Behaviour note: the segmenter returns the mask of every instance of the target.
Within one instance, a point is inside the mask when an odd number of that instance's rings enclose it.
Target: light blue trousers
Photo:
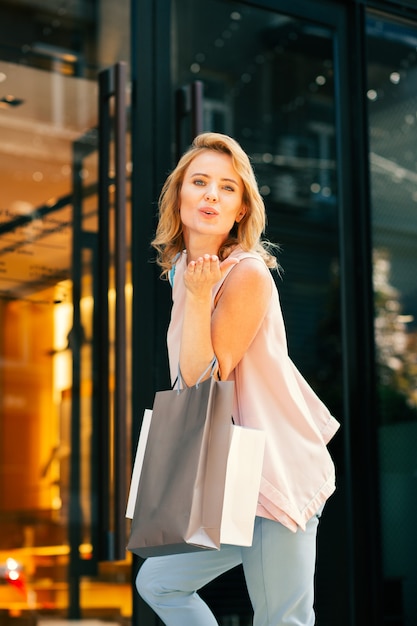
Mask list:
[[[167,626],[216,626],[217,622],[210,610],[196,592],[206,584],[237,565],[242,564],[249,594],[254,611],[253,626],[313,626],[315,622],[314,605],[314,580],[316,556],[316,538],[319,515],[309,520],[305,531],[292,532],[279,523],[258,516],[255,521],[253,545],[248,548],[225,545],[218,551],[205,551],[160,557],[151,557],[146,560],[139,571],[136,582],[138,592]]]

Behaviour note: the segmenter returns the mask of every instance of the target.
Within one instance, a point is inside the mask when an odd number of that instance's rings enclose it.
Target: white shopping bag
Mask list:
[[[128,518],[133,519],[141,472],[142,470],[144,455],[146,447],[152,415],[152,409],[145,409],[138,443],[132,475],[126,511],[125,517]]]
[[[265,432],[236,425],[231,426],[231,439],[227,467],[221,529],[221,543],[244,546],[252,546],[254,526],[263,464],[265,441]]]
[[[263,464],[265,441],[265,432],[236,425],[230,425],[230,442],[227,465],[220,536],[220,543],[244,546],[252,545],[254,525]],[[152,410],[146,408],[144,415],[137,448],[131,481],[126,512],[126,517],[133,519],[147,441],[152,417]]]

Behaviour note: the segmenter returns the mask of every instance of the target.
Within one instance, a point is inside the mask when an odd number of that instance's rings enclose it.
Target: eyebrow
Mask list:
[[[198,172],[197,172],[190,174],[191,177],[198,176],[203,176],[207,178],[209,178],[209,175],[204,173]],[[239,183],[234,179],[230,178],[223,178],[220,180],[231,182],[237,185],[238,187]]]

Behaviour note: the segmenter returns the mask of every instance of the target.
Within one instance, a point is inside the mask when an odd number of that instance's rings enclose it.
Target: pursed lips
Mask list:
[[[204,214],[205,215],[212,215],[217,216],[219,213],[219,211],[211,207],[203,207],[199,209],[199,212]]]

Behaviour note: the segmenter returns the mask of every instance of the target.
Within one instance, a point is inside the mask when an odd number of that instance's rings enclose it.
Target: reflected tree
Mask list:
[[[417,420],[417,334],[408,330],[409,323],[413,321],[413,316],[403,314],[399,291],[390,283],[391,265],[389,254],[385,249],[375,249],[373,263],[374,302],[375,320],[375,343],[380,404],[381,423],[388,423],[413,420]]]

